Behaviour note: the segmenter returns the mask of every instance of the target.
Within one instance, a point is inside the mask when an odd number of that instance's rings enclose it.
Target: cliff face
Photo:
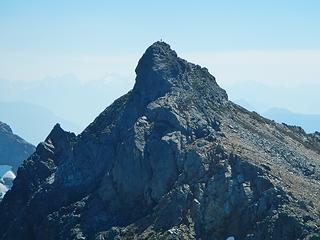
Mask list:
[[[35,148],[34,146],[28,143],[24,140],[18,136],[14,134],[13,133],[11,129],[7,124],[0,122],[0,165],[7,165],[12,166],[12,169],[16,172],[21,163],[34,152]]]
[[[226,92],[218,86],[213,76],[206,69],[180,59],[167,43],[156,42],[146,50],[136,69],[137,76],[134,89],[117,100],[103,112],[78,136],[64,131],[57,124],[45,141],[37,146],[36,152],[20,167],[12,189],[6,195],[0,206],[0,239],[226,239],[231,236],[237,239],[319,239],[319,219],[320,142],[317,133],[308,136],[301,129],[275,123],[246,110],[229,101]]]

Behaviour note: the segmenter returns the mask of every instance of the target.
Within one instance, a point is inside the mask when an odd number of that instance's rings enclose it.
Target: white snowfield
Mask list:
[[[14,173],[13,172],[9,170],[1,177],[0,182],[0,198],[1,200],[9,189],[12,184],[13,181],[16,177]]]
[[[2,199],[5,194],[8,190],[8,189],[4,184],[0,183],[0,199]]]

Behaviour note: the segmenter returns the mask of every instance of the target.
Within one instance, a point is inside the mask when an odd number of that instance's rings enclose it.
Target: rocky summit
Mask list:
[[[14,134],[10,126],[4,123],[0,122],[0,166],[3,165],[7,165],[11,166],[14,172],[16,172],[21,163],[34,152],[35,148],[32,144],[30,144],[24,140],[20,137]]]
[[[264,118],[229,101],[226,92],[219,87],[215,79],[206,69],[181,59],[165,42],[157,42],[148,48],[140,60],[136,69],[136,82],[132,91],[121,97],[108,107],[79,136],[65,131],[57,124],[45,141],[37,146],[36,151],[19,169],[12,188],[0,204],[0,239],[6,240],[19,239],[52,240],[61,239],[201,239],[205,240],[236,239],[256,240],[265,239],[320,239],[320,133],[307,134],[300,128],[277,123]]]

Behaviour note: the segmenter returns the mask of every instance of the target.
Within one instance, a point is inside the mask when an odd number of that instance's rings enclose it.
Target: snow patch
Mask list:
[[[16,175],[10,170],[6,172],[5,173],[0,179],[0,199],[2,199],[6,193],[12,186],[13,181],[16,177]]]
[[[16,175],[11,171],[7,171],[2,177],[3,180],[9,180],[13,181],[16,177]]]
[[[4,184],[0,183],[0,199],[2,199],[8,190],[8,189]]]
[[[234,236],[230,236],[225,240],[235,240],[235,237]]]

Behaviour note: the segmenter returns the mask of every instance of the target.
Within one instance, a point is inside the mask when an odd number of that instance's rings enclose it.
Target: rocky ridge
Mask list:
[[[279,239],[320,239],[320,207],[319,202],[320,170],[320,142],[318,133],[308,135],[301,129],[270,121],[229,101],[226,92],[218,86],[215,79],[206,69],[181,59],[165,42],[157,42],[148,48],[140,60],[136,69],[136,82],[133,90],[118,99],[104,111],[78,136],[65,131],[57,124],[45,141],[37,146],[36,152],[20,167],[12,189],[8,192],[0,205],[0,239],[195,239]]]
[[[20,137],[14,134],[11,129],[10,126],[4,123],[0,122],[0,165],[7,165],[12,166],[12,170],[16,172],[22,161],[29,157],[34,151],[35,147],[31,144],[27,142]]]

